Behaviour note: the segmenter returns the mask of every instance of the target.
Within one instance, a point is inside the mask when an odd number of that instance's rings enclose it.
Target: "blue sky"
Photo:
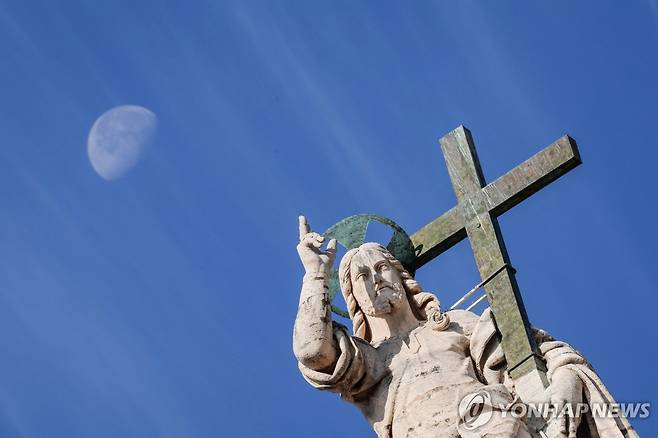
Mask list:
[[[71,437],[372,436],[359,411],[330,394],[312,390],[299,375],[290,346],[302,272],[295,251],[298,213],[306,213],[313,228],[322,231],[343,217],[366,211],[391,217],[411,233],[456,203],[436,139],[462,123],[472,130],[486,177],[490,182],[567,132],[578,141],[584,164],[501,217],[501,225],[532,323],[569,342],[586,355],[619,401],[653,401],[658,390],[655,377],[656,349],[656,198],[654,190],[658,152],[658,1],[475,2],[467,1],[202,2],[144,1],[88,2],[0,2],[0,201],[0,434],[4,437]],[[86,138],[95,119],[106,110],[125,103],[149,107],[159,118],[158,139],[134,170],[111,184],[96,175],[87,159]],[[469,246],[464,242],[418,272],[418,280],[450,304],[479,280]],[[645,437],[657,429],[655,419],[633,421]]]

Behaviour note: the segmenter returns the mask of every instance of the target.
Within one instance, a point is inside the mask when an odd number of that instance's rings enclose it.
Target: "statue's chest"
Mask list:
[[[457,412],[458,399],[461,394],[481,386],[475,375],[469,351],[469,339],[458,331],[449,329],[441,332],[434,331],[430,327],[424,326],[411,332],[408,338],[392,340],[385,345],[380,345],[377,349],[387,367],[388,375],[382,379],[369,402],[366,414],[369,418],[385,419],[379,424],[376,420],[372,423],[381,436],[388,436],[384,426],[388,425],[397,431],[413,431],[412,436],[456,436]],[[378,428],[383,428],[381,434]]]
[[[452,379],[458,376],[474,376],[469,353],[469,341],[467,337],[455,330],[435,331],[426,325],[411,332],[407,338],[394,341],[382,346],[378,349],[393,379],[414,380],[422,380],[429,379],[435,382]]]

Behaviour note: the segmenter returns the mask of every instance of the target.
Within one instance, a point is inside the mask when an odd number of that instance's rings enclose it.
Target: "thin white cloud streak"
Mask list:
[[[443,24],[442,29],[451,35],[458,55],[462,58],[465,68],[487,92],[498,96],[498,100],[512,103],[514,107],[523,109],[517,112],[525,115],[523,132],[532,132],[534,137],[553,134],[546,130],[552,118],[548,112],[543,110],[530,96],[528,92],[524,90],[524,86],[530,82],[530,78],[519,68],[513,68],[520,64],[514,61],[508,50],[500,41],[501,36],[495,32],[487,18],[486,8],[495,6],[484,6],[477,2],[467,1],[458,3],[457,13],[446,15],[440,7],[441,3],[432,3],[435,7],[435,15]],[[477,31],[476,35],[470,34]],[[469,102],[464,104],[469,107]]]
[[[255,51],[261,56],[264,66],[268,66],[273,75],[277,77],[283,89],[292,86],[302,90],[300,94],[308,97],[309,107],[315,109],[331,128],[324,138],[317,141],[323,157],[311,157],[312,160],[322,164],[327,163],[333,168],[333,174],[342,176],[342,184],[349,189],[344,195],[362,204],[364,196],[375,197],[380,205],[386,205],[390,200],[388,195],[394,190],[394,186],[382,175],[365,153],[360,141],[368,135],[357,129],[358,121],[346,120],[337,100],[315,73],[313,63],[314,56],[303,42],[302,35],[285,35],[281,29],[267,17],[261,15],[256,18],[252,12],[240,8],[236,13],[236,17],[251,40]],[[354,187],[352,182],[356,179],[367,186]],[[277,48],[273,52],[264,46],[263,41],[267,41],[267,45]],[[289,33],[294,31],[292,26],[285,29]],[[291,42],[296,46],[293,51]]]
[[[139,415],[158,432],[158,436],[188,436],[190,430],[179,415],[179,410],[156,363],[148,353],[149,347],[134,330],[126,326],[117,318],[108,319],[103,310],[90,305],[91,300],[81,301],[72,292],[72,284],[59,278],[65,270],[55,269],[61,274],[53,274],[53,261],[37,255],[28,248],[15,256],[22,261],[22,272],[31,272],[29,280],[22,276],[14,277],[5,272],[3,292],[0,296],[3,305],[15,313],[35,341],[46,347],[40,364],[51,369],[62,369],[61,376],[70,376],[69,380],[58,383],[64,387],[72,388],[99,409],[114,411],[112,415],[123,418],[122,425],[130,428],[130,419]],[[33,419],[14,402],[13,416],[20,430],[31,431]],[[5,404],[12,405],[12,394],[4,393],[2,399]]]
[[[648,0],[648,2],[649,8],[656,22],[657,27],[658,25],[658,0]]]
[[[74,284],[64,279],[70,264],[50,255],[46,249],[34,246],[30,230],[17,218],[11,224],[11,230],[5,230],[3,241],[6,248],[12,248],[12,259],[3,261],[1,269],[4,286],[0,295],[1,304],[16,314],[32,337],[54,352],[43,357],[42,362],[51,367],[64,369],[73,378],[61,384],[73,388],[93,403],[98,402],[106,409],[113,409],[125,420],[120,424],[130,427],[130,418],[139,414],[157,431],[159,436],[190,436],[191,429],[181,414],[181,410],[168,388],[166,377],[161,368],[148,353],[153,346],[127,321],[112,317],[94,301],[94,291],[89,291],[90,299],[81,299],[82,290],[86,285]],[[33,198],[43,214],[50,218],[53,229],[66,236],[72,248],[84,248],[93,253],[99,265],[115,272],[115,263],[99,248],[66,208],[30,171],[28,167],[7,155],[18,177],[16,183],[17,191],[20,187],[24,196]],[[11,395],[5,392],[0,399],[2,403],[13,407],[12,417],[18,430],[26,431],[25,436],[33,436],[30,416]]]
[[[20,59],[29,58],[42,65],[34,70],[20,72],[34,78],[30,82],[32,88],[31,93],[36,95],[57,94],[62,106],[66,102],[73,101],[74,105],[67,109],[77,111],[78,116],[82,118],[90,117],[73,89],[66,89],[61,82],[56,84],[46,72],[57,70],[60,60],[49,51],[44,51],[24,28],[17,17],[12,16],[8,8],[3,10],[0,4],[0,28],[6,35],[8,41],[18,46],[21,54]],[[69,45],[66,49],[71,51],[75,50],[78,55],[79,69],[84,69],[86,75],[93,77],[95,84],[95,90],[97,95],[105,97],[108,101],[117,102],[117,95],[111,88],[98,64],[99,55],[85,42],[85,38],[79,38],[74,33],[72,20],[65,16],[59,8],[48,5],[41,5],[41,13],[48,14],[49,20],[57,29],[58,33],[64,34],[69,33],[69,38],[61,34],[59,39],[67,41]],[[9,68],[15,69],[20,67],[13,65]],[[41,87],[40,91],[35,87]],[[78,47],[71,47],[72,44]]]

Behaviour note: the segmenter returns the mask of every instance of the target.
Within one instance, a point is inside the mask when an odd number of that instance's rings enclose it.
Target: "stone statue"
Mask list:
[[[294,328],[293,349],[303,376],[313,387],[339,393],[343,399],[356,405],[363,413],[379,437],[531,437],[523,415],[512,415],[518,405],[513,383],[508,375],[493,314],[488,308],[479,316],[469,311],[459,310],[443,312],[436,296],[426,291],[385,247],[376,243],[366,243],[347,252],[340,263],[339,274],[341,288],[353,326],[352,335],[345,326],[332,322],[328,286],[328,280],[336,254],[336,240],[329,241],[323,251],[325,237],[311,231],[305,217],[299,219],[299,242],[297,249],[305,270],[299,306]],[[612,397],[587,361],[568,344],[552,339],[545,331],[533,329],[536,341],[546,361],[550,385],[547,391],[548,402],[559,407],[615,403]],[[549,418],[545,437],[637,437],[628,421],[621,415],[603,416],[561,409],[562,414]]]

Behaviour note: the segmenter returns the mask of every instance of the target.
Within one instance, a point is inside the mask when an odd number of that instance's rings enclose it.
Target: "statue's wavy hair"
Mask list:
[[[369,342],[372,338],[372,334],[364,313],[360,307],[353,293],[351,274],[351,263],[355,255],[362,249],[374,249],[379,250],[393,268],[399,273],[405,291],[413,313],[420,322],[426,320],[432,309],[440,309],[440,304],[438,299],[434,294],[424,291],[421,286],[404,267],[383,245],[376,243],[364,243],[360,247],[349,250],[342,258],[339,269],[339,275],[341,290],[346,303],[349,315],[353,325],[353,334]]]

